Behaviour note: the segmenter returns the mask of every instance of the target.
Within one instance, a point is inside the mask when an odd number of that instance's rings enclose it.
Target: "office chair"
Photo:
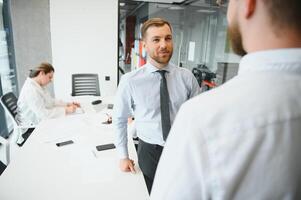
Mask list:
[[[0,160],[0,175],[3,173],[6,168],[6,165],[2,162]]]
[[[202,83],[203,79],[202,72],[201,70],[197,68],[193,68],[192,71],[193,75],[194,75],[200,87],[202,87]]]
[[[23,126],[19,125],[15,118],[16,118],[17,112],[17,97],[11,92],[4,94],[1,98],[1,104],[11,120],[14,126],[14,134],[12,134],[17,136],[15,143],[23,145],[24,143],[25,142],[23,137],[22,136],[22,130],[27,129],[32,129],[36,127],[32,126]]]
[[[80,96],[89,95],[96,96],[100,96],[99,82],[98,75],[99,74],[72,74],[72,91],[71,95],[74,96]]]
[[[197,80],[197,83],[198,81],[200,87],[205,91],[209,90],[215,87],[216,86],[215,82],[216,74],[210,71],[208,67],[204,65],[198,65],[197,68],[193,68],[192,71],[193,74]]]
[[[6,165],[8,165],[10,161],[10,148],[9,141],[6,139],[0,136],[0,144],[3,145],[5,156]],[[4,162],[3,164],[0,160],[0,176],[2,172],[5,168]]]

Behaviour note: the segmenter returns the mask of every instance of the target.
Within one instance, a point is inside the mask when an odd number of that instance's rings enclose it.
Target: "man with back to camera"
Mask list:
[[[117,136],[116,146],[121,158],[120,163],[120,169],[125,172],[135,172],[134,165],[134,161],[129,158],[127,144],[127,119],[134,115],[135,119],[137,134],[140,139],[138,147],[138,161],[144,176],[149,193],[151,190],[152,184],[157,165],[166,139],[171,125],[180,106],[188,99],[199,94],[199,86],[194,76],[189,70],[175,66],[169,62],[171,58],[173,50],[172,30],[170,24],[166,21],[160,18],[153,18],[146,21],[141,28],[142,40],[143,44],[148,56],[148,62],[142,67],[123,76],[118,88],[116,99],[114,106],[113,122],[116,128]]]
[[[229,31],[234,51],[241,55],[247,54],[241,59],[238,75],[218,88],[203,94],[189,101],[182,106],[172,127],[157,169],[151,196],[155,200],[178,200],[187,199],[191,200],[210,199],[244,200],[251,199],[271,199],[275,200],[284,199],[301,199],[301,160],[300,156],[301,136],[301,103],[300,99],[301,87],[301,0],[230,0],[228,8],[227,18],[229,23]]]

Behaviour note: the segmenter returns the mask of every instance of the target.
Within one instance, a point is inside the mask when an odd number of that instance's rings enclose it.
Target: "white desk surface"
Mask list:
[[[140,169],[136,166],[137,172],[136,174],[120,172],[119,167],[119,161],[116,149],[101,151],[96,151],[95,146],[101,144],[112,143],[115,138],[112,125],[101,124],[107,119],[106,113],[110,114],[110,110],[105,109],[98,113],[89,111],[82,114],[71,115],[63,118],[53,119],[41,122],[26,142],[19,153],[11,162],[0,178],[0,200],[81,200],[85,199],[90,200],[98,200],[102,199],[106,200],[123,199],[140,200],[149,199],[147,189]],[[138,164],[137,157],[132,140],[129,140],[129,151],[137,166]],[[55,143],[68,140],[73,140],[74,144],[58,147]],[[83,109],[88,107],[83,105]]]

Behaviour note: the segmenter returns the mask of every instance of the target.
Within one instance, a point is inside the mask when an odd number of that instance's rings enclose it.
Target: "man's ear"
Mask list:
[[[141,39],[142,45],[144,49],[146,48],[146,44],[145,39]]]
[[[244,2],[244,16],[247,18],[249,18],[254,14],[256,6],[256,1],[258,0],[244,0],[245,4]]]

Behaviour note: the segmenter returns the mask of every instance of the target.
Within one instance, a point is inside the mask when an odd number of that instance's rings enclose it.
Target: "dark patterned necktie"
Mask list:
[[[166,79],[165,76],[166,71],[164,70],[159,70],[156,72],[160,73],[160,74],[162,78],[160,84],[160,102],[161,114],[161,118],[163,137],[164,141],[165,141],[167,137],[171,127],[170,117],[169,104],[169,96]]]

